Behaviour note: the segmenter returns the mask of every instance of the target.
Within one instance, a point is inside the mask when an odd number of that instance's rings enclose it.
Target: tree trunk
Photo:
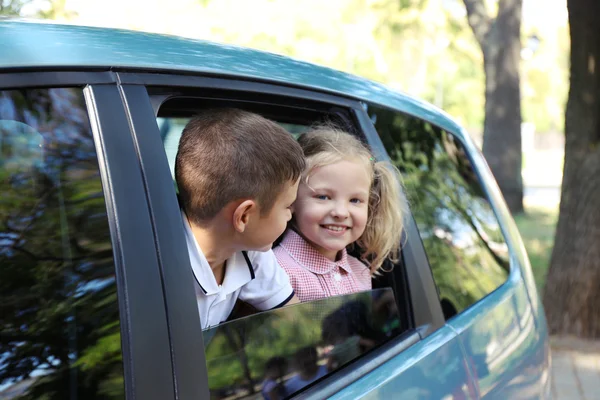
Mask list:
[[[521,146],[521,118],[519,65],[521,48],[520,35],[522,0],[499,0],[497,18],[491,19],[487,14],[484,0],[464,0],[467,11],[469,24],[483,52],[485,76],[485,115],[483,141],[483,153],[512,213],[519,213],[523,211],[523,186],[521,172],[522,161]]]
[[[500,1],[498,15],[488,34],[487,40],[483,48],[486,81],[485,90],[485,116],[483,142],[483,153],[503,194],[509,208],[513,214],[523,212],[523,186],[521,172],[522,163],[521,136],[521,115],[519,79],[521,7],[521,0],[507,0]]]
[[[570,86],[565,123],[565,158],[559,220],[544,296],[544,303],[551,333],[558,334],[572,334],[588,338],[600,338],[600,100],[600,81],[597,70],[600,66],[600,3],[596,0],[568,0],[571,42],[571,63]]]

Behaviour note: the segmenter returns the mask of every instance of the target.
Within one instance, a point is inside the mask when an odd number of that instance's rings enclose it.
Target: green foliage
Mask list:
[[[77,16],[77,12],[67,9],[67,0],[47,0],[46,6],[38,11],[36,17],[45,19],[58,20],[67,20],[72,19]]]
[[[145,4],[142,11],[134,4],[119,3],[120,14],[100,14],[107,5],[105,1],[91,0],[67,7],[66,0],[40,0],[37,14],[42,18],[77,21],[81,14],[89,14],[82,22],[189,36],[250,47],[286,55],[360,75],[422,98],[442,108],[470,130],[482,132],[484,116],[484,76],[481,50],[467,22],[465,7],[461,0],[253,0],[173,0],[167,8],[161,2]],[[564,124],[564,108],[568,86],[568,61],[569,35],[566,20],[533,18],[523,16],[522,43],[526,46],[528,37],[535,32],[541,40],[539,48],[530,59],[521,62],[523,121],[535,123],[537,132],[561,130]],[[540,0],[531,0],[532,5],[557,13],[561,5]],[[4,4],[13,3],[11,15],[18,15],[22,5],[32,0],[3,0]],[[497,14],[497,1],[485,1],[491,17]]]
[[[5,16],[9,17],[16,16],[20,16],[22,8],[35,0],[0,0],[0,16]]]
[[[327,2],[308,0],[300,2],[285,0],[258,0],[248,4],[233,0],[207,2],[202,11],[209,33],[205,38],[277,52],[367,77],[428,100],[443,108],[469,127],[481,128],[483,122],[484,80],[481,53],[473,38],[465,18],[452,16],[438,1],[430,0],[332,0]],[[252,15],[242,20],[230,15],[226,24],[218,18],[227,9],[237,8],[239,15]]]
[[[468,25],[464,6],[460,0],[333,0],[326,2],[311,0],[298,1],[282,0],[258,0],[247,6],[236,0],[205,1],[202,11],[208,31],[204,38],[243,45],[280,53],[361,75],[423,98],[439,106],[469,128],[478,131],[482,131],[484,116],[484,84],[483,59],[480,48]],[[562,129],[567,82],[568,31],[566,25],[538,30],[528,25],[524,25],[524,32],[536,31],[543,43],[530,60],[523,62],[521,74],[525,76],[523,102],[524,121],[535,123],[538,131]],[[235,8],[248,17],[241,21],[221,18],[227,8]],[[488,2],[487,8],[493,16],[498,8],[496,2]]]
[[[56,20],[59,19],[63,20],[67,19],[71,19],[77,16],[77,12],[67,9],[67,0],[0,0],[0,17],[4,16],[9,17],[31,17]]]

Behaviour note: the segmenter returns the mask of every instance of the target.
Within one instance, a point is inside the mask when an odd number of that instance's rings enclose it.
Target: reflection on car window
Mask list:
[[[0,323],[2,330],[0,337],[0,399],[123,399],[124,392],[120,332],[113,255],[97,157],[81,89],[45,89],[41,90],[0,91],[0,236]]]
[[[450,134],[420,119],[378,107],[370,106],[368,111],[392,161],[401,171],[414,218],[417,223],[439,292],[443,311],[447,318],[452,317],[494,290],[506,281],[509,270],[508,251],[496,218],[463,146]]]
[[[265,312],[229,322],[208,329],[203,332],[211,398],[260,398],[260,392],[265,399],[282,399],[289,396],[357,358],[400,333],[400,321],[392,289],[385,288],[298,304]]]

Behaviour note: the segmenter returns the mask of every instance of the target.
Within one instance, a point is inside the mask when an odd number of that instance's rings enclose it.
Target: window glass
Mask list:
[[[500,286],[507,278],[509,267],[507,248],[496,218],[463,146],[453,135],[417,118],[378,107],[369,106],[368,111],[392,161],[402,172],[404,185],[432,270],[435,281],[438,287],[443,310],[447,318],[463,310]]]
[[[217,399],[230,398],[253,398],[282,399],[300,390],[383,343],[400,332],[400,322],[392,289],[385,288],[298,304],[257,314],[222,324],[208,329],[203,332],[211,398]]]
[[[0,323],[2,327],[0,338],[0,399],[121,399],[125,397],[115,271],[106,210],[95,147],[81,89],[0,90],[0,236]]]

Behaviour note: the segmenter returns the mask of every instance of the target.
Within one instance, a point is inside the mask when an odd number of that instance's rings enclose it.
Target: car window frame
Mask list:
[[[0,71],[0,90],[18,90],[56,88],[77,88],[82,90],[91,129],[94,139],[107,214],[114,260],[119,312],[124,379],[124,391],[126,399],[175,399],[174,386],[164,299],[146,197],[145,189],[142,184],[141,173],[125,112],[118,89],[116,77],[113,72],[67,71]],[[160,349],[155,352],[148,352],[147,348]]]
[[[193,327],[190,307],[182,304],[193,292],[189,260],[181,260],[181,254],[187,254],[182,229],[172,223],[179,220],[179,209],[174,190],[163,190],[174,187],[166,155],[155,118],[158,107],[168,96],[158,100],[150,98],[147,87],[170,87],[175,91],[182,88],[197,90],[201,93],[202,89],[215,89],[260,95],[274,95],[329,104],[347,110],[356,118],[355,126],[375,150],[376,156],[387,157],[376,133],[360,101],[338,95],[298,88],[288,85],[259,82],[234,77],[226,78],[168,73],[155,73],[128,71],[119,71],[117,75],[124,100],[129,107],[130,122],[138,150],[144,176],[153,178],[145,180],[155,232],[158,232],[157,244],[163,265],[180,265],[189,271],[176,272],[177,268],[164,268],[165,299],[168,309],[172,348],[174,352],[174,367],[177,390],[180,399],[193,399],[194,387],[204,385],[208,397],[207,373],[199,374],[199,366],[192,363],[191,358],[181,354],[191,347],[197,349],[200,343],[202,363],[201,369],[206,368],[199,321]],[[332,394],[358,379],[444,325],[436,290],[420,239],[410,240],[416,226],[413,221],[408,224],[404,256],[408,266],[412,264],[414,271],[407,275],[409,295],[413,306],[412,314],[416,324],[415,329],[390,340],[387,344],[352,363],[350,368],[342,368],[300,394],[297,398],[320,398]],[[184,318],[177,305],[184,306],[185,312],[191,319]],[[176,318],[169,317],[175,312]]]

